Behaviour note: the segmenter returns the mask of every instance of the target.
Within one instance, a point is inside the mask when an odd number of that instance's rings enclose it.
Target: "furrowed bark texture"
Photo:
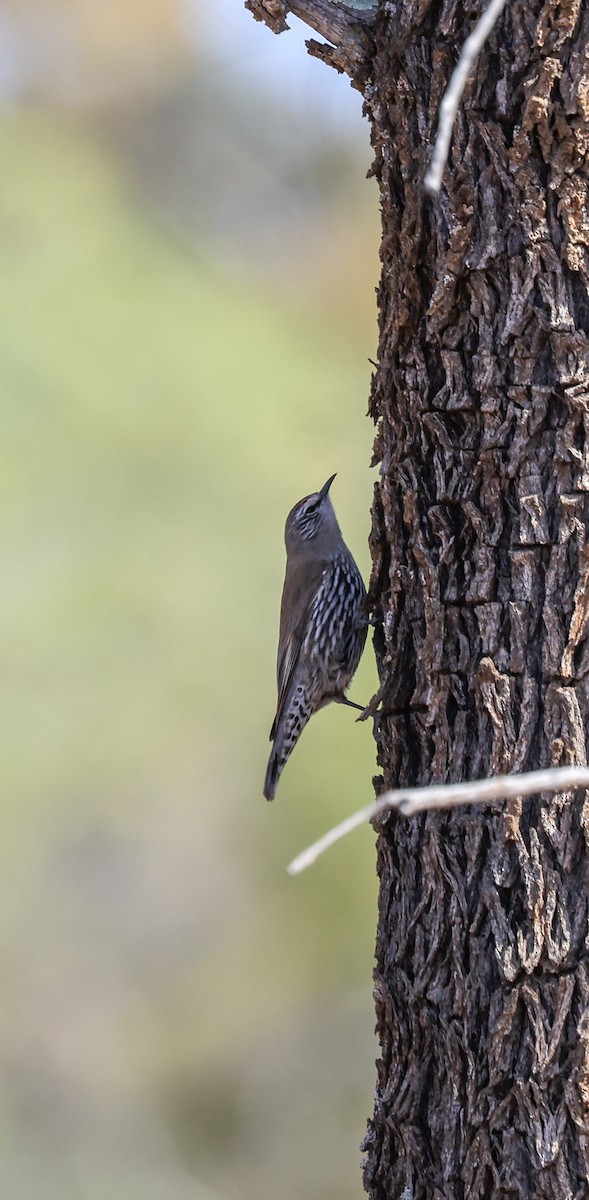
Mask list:
[[[460,107],[441,196],[431,201],[422,192],[441,99],[460,47],[481,10],[450,1],[406,0],[399,6],[381,2],[373,33],[376,50],[366,93],[383,214],[379,363],[371,400],[382,472],[373,510],[373,596],[385,619],[375,638],[384,711],[378,743],[385,787],[455,781],[552,765],[586,763],[589,671],[588,611],[589,221],[587,212],[589,131],[589,7],[577,1],[511,0],[482,52]],[[589,1196],[588,802],[586,792],[510,802],[502,809],[387,818],[379,839],[380,904],[375,983],[381,1056],[374,1116],[366,1140],[365,1186],[373,1200],[487,1200],[510,1197],[580,1200]]]

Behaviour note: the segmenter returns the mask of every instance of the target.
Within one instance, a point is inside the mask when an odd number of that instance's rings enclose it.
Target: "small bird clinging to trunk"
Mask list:
[[[328,492],[336,475],[332,475],[320,490],[300,500],[288,515],[285,530],[287,562],[281,609],[277,668],[278,704],[270,735],[273,745],[265,777],[264,794],[267,800],[273,800],[282,770],[310,717],[329,702],[334,701],[362,709],[346,699],[345,692],[357,668],[366,641],[367,621],[362,608],[366,591],[356,564],[342,537]]]

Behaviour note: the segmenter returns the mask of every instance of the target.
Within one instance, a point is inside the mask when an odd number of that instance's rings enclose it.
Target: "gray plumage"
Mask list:
[[[358,665],[366,639],[367,623],[363,610],[365,587],[355,562],[342,537],[328,492],[335,475],[319,491],[304,498],[290,511],[285,528],[287,562],[281,609],[277,668],[278,704],[270,735],[273,745],[268,764],[264,787],[265,799],[273,800],[281,772],[310,717],[331,701],[346,703],[345,692]]]

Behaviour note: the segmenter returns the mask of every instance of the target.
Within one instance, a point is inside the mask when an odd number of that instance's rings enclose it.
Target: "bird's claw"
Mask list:
[[[373,720],[373,736],[376,740],[380,730],[380,726],[383,714],[382,708],[372,709],[370,703],[360,714],[356,719],[356,722],[363,722],[370,718]]]

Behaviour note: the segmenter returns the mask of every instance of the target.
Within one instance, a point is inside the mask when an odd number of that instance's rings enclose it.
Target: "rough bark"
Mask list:
[[[589,674],[588,424],[589,420],[589,10],[577,0],[511,0],[483,50],[461,104],[441,196],[431,201],[422,191],[441,99],[460,47],[480,12],[449,0],[380,1],[361,63],[346,66],[365,92],[382,203],[382,276],[379,292],[380,346],[371,399],[381,473],[373,507],[371,596],[384,621],[375,636],[383,715],[378,741],[380,787],[454,781],[586,760]],[[378,851],[380,890],[375,979],[377,1026],[381,1047],[375,1108],[366,1141],[365,1188],[374,1200],[494,1200],[511,1197],[581,1200],[589,1195],[589,980],[588,976],[589,808],[585,792],[511,801],[502,809],[388,818],[381,826]]]
[[[427,200],[422,188],[442,93],[467,30],[461,6],[410,0],[401,7],[382,5],[373,34],[377,48],[368,97],[383,215],[379,366],[373,382],[372,412],[379,425],[375,456],[383,465],[373,513],[374,596],[385,622],[376,641],[383,705],[379,755],[385,786],[453,781],[586,760],[589,648],[587,636],[589,574],[587,425],[589,405],[587,159],[589,144],[589,14],[585,6],[513,0],[483,51],[459,112],[441,199]],[[462,812],[387,822],[379,839],[380,904],[375,981],[381,1056],[375,1110],[366,1143],[365,1186],[374,1200],[527,1197],[561,1200],[589,1195],[587,918],[589,813],[584,792],[509,803],[500,813]]]

